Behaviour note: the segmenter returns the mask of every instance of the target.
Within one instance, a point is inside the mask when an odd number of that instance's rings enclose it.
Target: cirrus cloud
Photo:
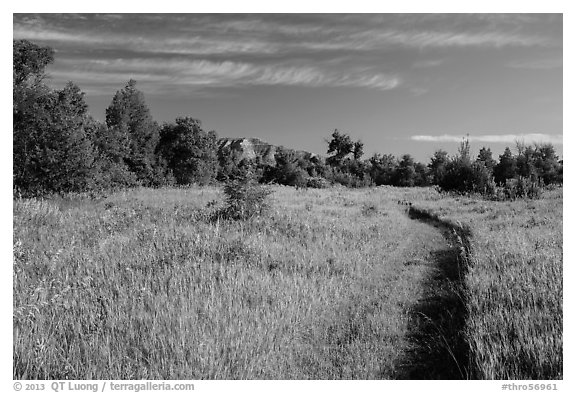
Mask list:
[[[528,143],[542,143],[563,144],[563,138],[562,134],[553,134],[529,133],[521,134],[504,134],[500,135],[496,134],[488,135],[451,135],[447,134],[434,136],[432,135],[417,135],[411,136],[410,140],[421,142],[441,142],[458,143],[466,139],[472,142],[499,143],[515,143],[518,141]]]

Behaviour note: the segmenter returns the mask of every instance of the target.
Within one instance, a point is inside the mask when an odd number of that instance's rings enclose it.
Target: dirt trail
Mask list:
[[[420,286],[411,290],[418,292],[418,302],[408,306],[409,322],[408,348],[398,364],[398,379],[466,379],[468,367],[467,349],[462,334],[465,322],[465,306],[461,295],[462,277],[459,267],[459,248],[454,244],[454,240],[448,227],[434,220],[412,213],[409,218],[412,229],[410,236],[398,250],[405,259],[405,274],[414,278],[414,282],[420,282]]]

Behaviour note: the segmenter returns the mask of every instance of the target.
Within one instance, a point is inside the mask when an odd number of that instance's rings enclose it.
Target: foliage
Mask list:
[[[106,124],[99,123],[89,116],[83,92],[71,82],[61,91],[53,91],[43,84],[45,69],[54,59],[54,50],[23,40],[13,40],[13,168],[14,186],[25,195],[124,187],[198,183],[207,185],[216,179],[223,182],[244,177],[250,172],[255,180],[299,187],[337,183],[349,187],[365,187],[373,185],[391,185],[403,187],[438,185],[444,190],[462,193],[478,193],[497,199],[538,195],[537,187],[559,184],[563,182],[563,166],[551,144],[529,146],[518,142],[516,156],[507,148],[496,163],[489,148],[483,147],[474,162],[471,157],[469,139],[462,140],[456,157],[450,158],[443,149],[435,152],[428,165],[417,162],[408,153],[398,159],[391,155],[375,154],[367,160],[361,160],[364,153],[364,143],[336,130],[328,141],[327,160],[313,155],[281,148],[277,150],[274,165],[259,158],[248,159],[227,147],[217,150],[217,133],[203,131],[199,120],[188,117],[179,118],[159,128],[146,105],[143,93],[136,88],[136,81],[130,80],[124,88],[116,92],[106,112]],[[323,184],[309,178],[324,178]]]
[[[45,76],[45,67],[54,62],[54,50],[49,47],[41,47],[27,40],[13,40],[13,82],[14,86],[19,88],[24,86],[29,87],[39,86]],[[14,93],[16,96],[17,92],[15,89]]]
[[[348,155],[352,154],[353,160],[358,161],[363,154],[363,150],[364,144],[359,140],[354,143],[349,135],[340,133],[337,129],[331,135],[332,139],[328,143],[328,147],[327,154],[334,154],[327,159],[327,163],[335,167],[340,167],[343,161]]]
[[[327,162],[331,165],[335,166],[339,166],[341,162],[346,156],[354,151],[354,144],[351,139],[349,135],[345,134],[341,134],[337,129],[331,134],[332,138],[329,142],[327,153],[329,154],[334,153],[331,157],[328,158]]]
[[[488,148],[482,147],[479,152],[479,154],[476,160],[476,162],[483,164],[492,174],[497,163],[492,157],[492,153],[490,148]]]
[[[321,189],[328,188],[330,185],[329,181],[322,177],[309,177],[306,182],[306,187],[310,188]]]
[[[354,141],[354,145],[352,153],[353,153],[353,158],[355,161],[359,161],[361,158],[364,152],[363,150],[364,146],[364,144],[359,140],[355,142]]]
[[[61,90],[53,91],[43,84],[44,72],[46,66],[53,61],[53,50],[46,47],[40,47],[28,41],[14,41],[13,72],[14,76],[13,127],[13,137],[14,187],[24,195],[35,194],[39,195],[51,192],[84,191],[94,187],[95,167],[95,156],[94,147],[87,134],[87,127],[90,121],[87,111],[87,105],[84,100],[84,95],[77,86],[70,82]]]
[[[144,185],[155,185],[162,181],[156,177],[155,167],[158,163],[154,152],[159,139],[159,127],[153,119],[149,109],[145,102],[143,93],[136,88],[136,80],[130,80],[124,88],[116,92],[110,105],[106,110],[106,123],[109,129],[113,129],[112,134],[118,138],[114,143],[118,144],[117,149],[122,159],[131,172],[135,173],[137,180]]]
[[[218,166],[216,180],[223,182],[238,177],[242,175],[241,170],[239,167],[239,164],[241,160],[239,151],[233,150],[228,146],[218,150]]]
[[[446,174],[446,166],[449,161],[448,153],[442,149],[435,151],[435,152],[428,167],[431,175],[433,184],[439,184],[443,181]]]
[[[416,174],[415,163],[413,157],[409,154],[404,154],[399,162],[394,174],[394,184],[403,187],[410,187],[415,186],[416,182]]]
[[[472,162],[454,158],[446,166],[446,170],[445,175],[439,185],[445,191],[455,191],[461,193],[478,193],[486,195],[492,195],[495,185],[490,171],[482,163],[476,162]]]
[[[506,147],[503,154],[499,158],[499,163],[495,165],[494,170],[495,181],[501,185],[505,183],[507,179],[513,179],[517,174],[517,168],[516,159],[511,152],[510,148]]]
[[[224,208],[217,213],[217,217],[234,220],[249,220],[262,214],[270,208],[268,198],[272,191],[268,188],[259,184],[249,176],[229,181],[224,185],[224,193],[226,197]]]
[[[295,152],[285,148],[279,147],[276,152],[275,155],[276,166],[268,172],[264,179],[268,182],[271,181],[284,185],[300,187],[305,186],[308,174],[302,166],[306,166],[305,162],[297,158]]]
[[[216,178],[218,165],[217,150],[217,136],[215,132],[206,132],[202,130],[200,121],[189,117],[175,119],[177,124],[165,124],[162,128],[160,135],[160,139],[156,151],[167,161],[167,166],[173,174],[177,184],[184,185],[193,183],[206,184],[211,182]]]
[[[394,175],[398,164],[396,158],[392,155],[381,155],[376,153],[368,160],[369,166],[369,174],[372,179],[376,185],[389,185],[393,184]]]
[[[492,159],[492,152],[486,148],[482,148],[475,162],[470,162],[470,146],[467,140],[462,142],[457,156],[444,163],[445,153],[436,153],[429,166],[433,172],[433,176],[443,190],[464,193],[478,193],[490,198],[500,200],[522,198],[538,198],[541,194],[543,185],[562,182],[561,167],[552,145],[545,145],[527,146],[518,142],[518,155],[514,156],[509,148],[506,148],[498,163]]]
[[[543,185],[538,181],[531,180],[527,178],[521,176],[513,179],[508,179],[503,187],[503,191],[504,199],[513,200],[520,198],[538,199],[542,195]]]

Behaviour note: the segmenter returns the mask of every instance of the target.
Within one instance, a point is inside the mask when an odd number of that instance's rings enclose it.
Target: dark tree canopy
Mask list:
[[[492,152],[490,148],[482,147],[479,152],[476,162],[482,164],[492,173],[497,162],[493,159],[492,154]]]
[[[41,47],[27,40],[13,40],[13,73],[14,83],[17,87],[28,81],[35,83],[40,82],[44,76],[46,66],[54,61],[54,50],[49,47]]]
[[[499,156],[499,163],[495,165],[494,170],[495,181],[500,184],[503,184],[507,181],[505,180],[514,178],[517,174],[517,168],[516,159],[511,152],[510,148],[506,147],[504,153]]]
[[[339,165],[345,157],[349,154],[353,152],[354,148],[354,144],[351,139],[349,135],[342,134],[336,129],[332,134],[332,138],[329,142],[327,153],[330,154],[334,154],[329,158],[329,162],[335,165]]]
[[[218,166],[217,145],[217,137],[215,132],[206,132],[202,130],[200,121],[190,117],[176,118],[176,124],[165,124],[162,128],[157,151],[166,161],[178,184],[184,184],[199,183],[203,184],[211,182],[216,178]]]
[[[119,145],[116,149],[122,157],[130,171],[134,173],[139,181],[145,185],[152,185],[158,183],[157,170],[158,163],[154,154],[159,138],[159,127],[152,117],[149,109],[145,102],[144,94],[136,88],[136,81],[130,80],[124,88],[116,93],[110,105],[106,110],[106,123],[113,137]]]
[[[364,152],[363,150],[364,146],[363,141],[362,143],[359,139],[358,141],[354,142],[353,153],[354,160],[358,161],[359,160],[360,160]]]
[[[435,152],[428,167],[432,178],[432,182],[435,184],[440,184],[443,180],[446,173],[446,167],[449,161],[448,153],[441,149]]]

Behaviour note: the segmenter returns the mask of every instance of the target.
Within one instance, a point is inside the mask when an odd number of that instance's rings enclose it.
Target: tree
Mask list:
[[[94,161],[95,157],[93,146],[86,132],[86,127],[89,120],[84,95],[77,86],[70,82],[60,91],[51,92],[42,99],[37,101],[34,106],[35,112],[26,114],[29,134],[23,137],[27,139],[24,151],[14,151],[19,161],[15,166],[15,186],[36,193],[78,191],[82,191],[90,189],[94,186],[93,181],[95,173]],[[15,146],[21,147],[21,140]]]
[[[433,184],[441,184],[443,180],[446,173],[446,166],[449,162],[448,153],[441,149],[435,152],[428,167],[431,175]]]
[[[419,162],[414,163],[415,175],[414,185],[417,186],[426,186],[430,184],[430,175],[427,166]]]
[[[342,134],[336,129],[332,134],[332,138],[329,142],[328,150],[327,153],[329,154],[333,153],[333,155],[326,160],[331,165],[336,166],[340,166],[343,160],[346,156],[354,151],[354,144],[351,139],[349,135]]]
[[[548,143],[549,144],[536,145],[534,157],[534,165],[539,177],[543,180],[545,184],[558,183],[562,183],[562,176],[561,172],[562,168],[561,162],[558,161],[558,157],[555,152],[553,145]]]
[[[510,148],[506,147],[504,153],[499,156],[499,163],[495,165],[494,169],[494,173],[495,181],[499,184],[505,184],[507,179],[511,179],[517,177],[517,171],[516,158],[512,154]]]
[[[242,175],[238,167],[238,165],[241,160],[242,153],[240,151],[231,149],[228,145],[218,150],[218,173],[216,177],[218,181],[226,181],[233,178],[238,178]]]
[[[190,117],[184,117],[182,118],[177,118],[175,124],[165,124],[162,128],[158,145],[157,152],[166,160],[168,167],[172,172],[178,184],[189,184],[194,183],[207,184],[214,180],[217,174],[218,166],[217,143],[217,136],[214,131],[206,132],[201,128],[201,121]]]
[[[263,180],[266,182],[274,181],[280,184],[299,187],[307,185],[305,184],[309,175],[306,168],[313,163],[303,157],[298,157],[297,153],[292,150],[280,147],[276,150],[275,157],[276,165],[272,167],[268,167],[264,172]]]
[[[354,142],[353,152],[353,156],[355,161],[359,161],[361,158],[363,154],[363,150],[364,144],[359,139],[358,141]]]
[[[40,119],[45,119],[49,117],[49,111],[54,98],[52,92],[43,83],[46,66],[54,61],[54,49],[47,47],[41,47],[26,40],[13,40],[13,165],[14,187],[27,188],[33,184],[32,176],[36,176],[33,169],[34,164],[33,155],[38,149],[38,136],[40,129],[44,124]]]
[[[53,61],[53,52],[51,48],[38,46],[28,41],[22,40],[13,42],[13,74],[14,78],[13,127],[13,136],[14,186],[25,193],[41,194],[51,192],[83,191],[93,187],[96,168],[94,164],[95,157],[93,146],[87,134],[89,118],[83,92],[70,81],[62,90],[53,91],[43,84],[45,73],[45,67]]]
[[[159,138],[159,127],[153,119],[145,102],[143,93],[136,89],[136,81],[130,80],[124,88],[116,93],[110,105],[106,110],[106,123],[117,141],[122,141],[122,145],[117,149],[130,171],[134,172],[138,181],[145,185],[153,185],[159,182],[157,170],[158,163],[154,154]]]
[[[28,85],[29,87],[40,84],[43,80],[45,76],[45,68],[54,61],[54,50],[49,47],[41,47],[27,40],[13,40],[13,84],[16,86]]]
[[[462,164],[467,164],[471,163],[470,148],[470,143],[468,138],[463,138],[458,149],[457,161],[458,159]]]
[[[415,185],[416,179],[416,172],[415,163],[413,157],[409,154],[404,154],[401,158],[399,162],[398,166],[396,170],[394,184],[398,186],[405,187],[411,187]]]
[[[491,148],[488,148],[482,147],[479,152],[479,154],[476,160],[476,162],[482,164],[492,173],[497,162],[492,158],[492,153],[490,149]]]
[[[536,152],[534,148],[530,145],[527,146],[523,143],[517,141],[517,146],[518,154],[516,158],[516,171],[519,176],[529,179],[534,180],[538,177],[537,171],[535,165]]]
[[[392,184],[396,169],[398,164],[396,158],[392,155],[382,155],[375,153],[368,161],[370,168],[369,170],[370,176],[376,185]]]

